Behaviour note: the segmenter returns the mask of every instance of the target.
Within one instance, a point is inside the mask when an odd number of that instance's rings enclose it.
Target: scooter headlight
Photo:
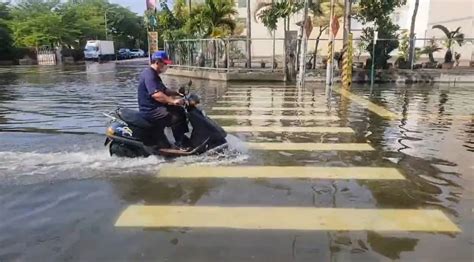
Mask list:
[[[106,130],[106,132],[105,132],[107,136],[113,136],[115,133],[114,129],[112,127],[108,127]]]
[[[190,105],[195,106],[199,104],[200,102],[200,97],[198,95],[194,94],[190,94],[187,99],[189,104]]]

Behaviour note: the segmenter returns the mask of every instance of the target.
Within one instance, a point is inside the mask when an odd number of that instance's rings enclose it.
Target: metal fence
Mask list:
[[[188,39],[171,42],[165,40],[165,48],[176,67],[195,68],[224,71],[235,70],[244,70],[248,68],[247,61],[247,50],[246,46],[247,40],[243,38],[230,38],[226,39]],[[389,52],[391,57],[388,62],[388,67],[407,68],[417,68],[421,67],[430,68],[442,67],[447,50],[445,38],[418,38],[413,40],[415,44],[415,60],[413,65],[407,65],[406,61],[408,57],[408,46],[409,39],[405,38],[399,39],[378,39],[377,42],[387,46],[398,43],[399,47]],[[251,38],[251,70],[267,70],[274,71],[283,69],[286,55],[288,63],[298,63],[298,39],[288,40],[285,48],[284,38]],[[308,42],[308,48],[305,62],[308,70],[325,69],[328,56],[328,38],[317,39],[311,38]],[[463,45],[453,44],[451,48],[454,62],[453,66],[472,66],[474,59],[474,38],[466,38]],[[370,67],[370,55],[367,50],[367,43],[354,36],[353,43],[353,67],[364,68]],[[335,51],[333,55],[336,67],[340,67],[342,57],[343,39],[335,39],[334,44]]]

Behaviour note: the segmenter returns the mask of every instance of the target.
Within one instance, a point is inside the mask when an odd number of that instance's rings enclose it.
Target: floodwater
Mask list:
[[[137,76],[145,65],[137,63],[109,64],[60,67],[0,67],[0,261],[392,261],[474,261],[474,90],[471,84],[410,86],[376,85],[371,95],[369,86],[355,86],[351,92],[400,116],[395,119],[385,119],[365,106],[334,92],[327,95],[323,85],[308,83],[302,100],[315,103],[304,107],[318,107],[319,111],[301,111],[299,115],[314,116],[316,120],[246,119],[217,119],[223,126],[319,127],[350,127],[355,133],[255,132],[240,132],[233,134],[232,143],[241,150],[222,155],[190,157],[174,160],[172,164],[183,165],[197,163],[208,166],[249,166],[389,167],[398,169],[404,176],[403,180],[307,179],[202,178],[198,179],[159,178],[160,169],[170,161],[154,157],[143,159],[123,159],[111,157],[103,146],[106,120],[102,113],[114,110],[118,106],[136,108]],[[243,207],[279,207],[440,210],[459,228],[460,232],[427,232],[344,230],[297,230],[285,229],[273,230],[213,228],[159,228],[115,227],[118,218],[129,205],[153,205]],[[269,87],[282,87],[276,84],[249,83],[236,85],[196,80],[192,90],[202,96],[202,106],[209,115],[268,115],[269,111],[225,110],[231,107],[296,107],[290,103],[298,98],[284,98],[271,92]],[[246,150],[244,142],[347,143],[369,143],[375,151],[335,151]],[[166,77],[166,83],[175,88],[188,80]],[[273,111],[272,117],[293,116],[296,111]],[[252,91],[240,93],[239,88],[253,87]]]

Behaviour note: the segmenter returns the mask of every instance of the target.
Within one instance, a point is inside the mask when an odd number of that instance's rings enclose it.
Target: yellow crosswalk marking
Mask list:
[[[192,166],[180,167],[167,166],[161,169],[158,177],[177,178],[250,178],[254,179],[259,178],[278,178],[301,179],[351,179],[374,180],[404,180],[405,178],[397,169],[393,168],[365,167],[321,167],[299,166],[210,166],[206,166],[190,165]]]
[[[325,112],[329,109],[324,108],[306,107],[213,107],[212,110],[221,111],[291,111],[310,112]]]
[[[301,127],[297,126],[291,127],[267,126],[223,126],[224,130],[228,132],[281,132],[298,133],[302,132],[307,133],[311,132],[316,133],[354,133],[354,130],[348,127]]]
[[[312,120],[317,121],[315,120],[322,121],[335,121],[340,119],[336,116],[320,115],[288,115],[290,116],[284,115],[277,116],[269,115],[207,115],[212,119],[223,119],[246,120],[268,120],[272,121],[289,120],[310,121]]]
[[[346,90],[341,89],[337,88],[332,89],[340,94],[340,95],[345,97],[364,107],[382,117],[389,119],[395,119],[399,118],[398,115],[388,110],[381,106],[375,104],[366,99],[356,95]]]
[[[261,143],[249,142],[246,144],[249,149],[256,150],[264,150],[287,151],[374,151],[375,149],[368,144],[364,143],[298,143],[282,142],[284,143],[276,142],[265,142]]]
[[[348,230],[359,231],[363,230],[380,231],[414,231],[437,232],[460,232],[459,228],[442,212],[438,210],[387,209],[320,208],[290,207],[222,207],[200,206],[143,206],[133,205],[126,208],[115,223],[117,227],[171,228],[225,228],[259,230]]]
[[[296,99],[300,96],[294,95],[269,95],[271,96],[256,95],[254,94],[253,96],[243,95],[225,95],[221,97],[226,99],[229,98],[242,98],[254,100],[259,99],[257,100],[262,100],[281,99]],[[301,98],[315,98],[311,96],[313,95],[301,95]]]
[[[254,100],[250,101],[240,100],[219,100],[221,101],[217,101],[217,103],[222,104],[264,104],[269,105],[276,104],[280,105],[284,104],[293,105],[306,105],[321,104],[325,104],[325,102],[319,101],[305,101],[299,102],[295,101],[271,100],[264,101],[266,100]]]

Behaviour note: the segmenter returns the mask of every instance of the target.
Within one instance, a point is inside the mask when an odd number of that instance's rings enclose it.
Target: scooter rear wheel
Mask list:
[[[144,156],[138,152],[138,150],[133,149],[135,148],[130,148],[130,147],[124,144],[117,142],[113,141],[109,146],[109,152],[111,156],[124,157],[132,158],[137,157]]]

